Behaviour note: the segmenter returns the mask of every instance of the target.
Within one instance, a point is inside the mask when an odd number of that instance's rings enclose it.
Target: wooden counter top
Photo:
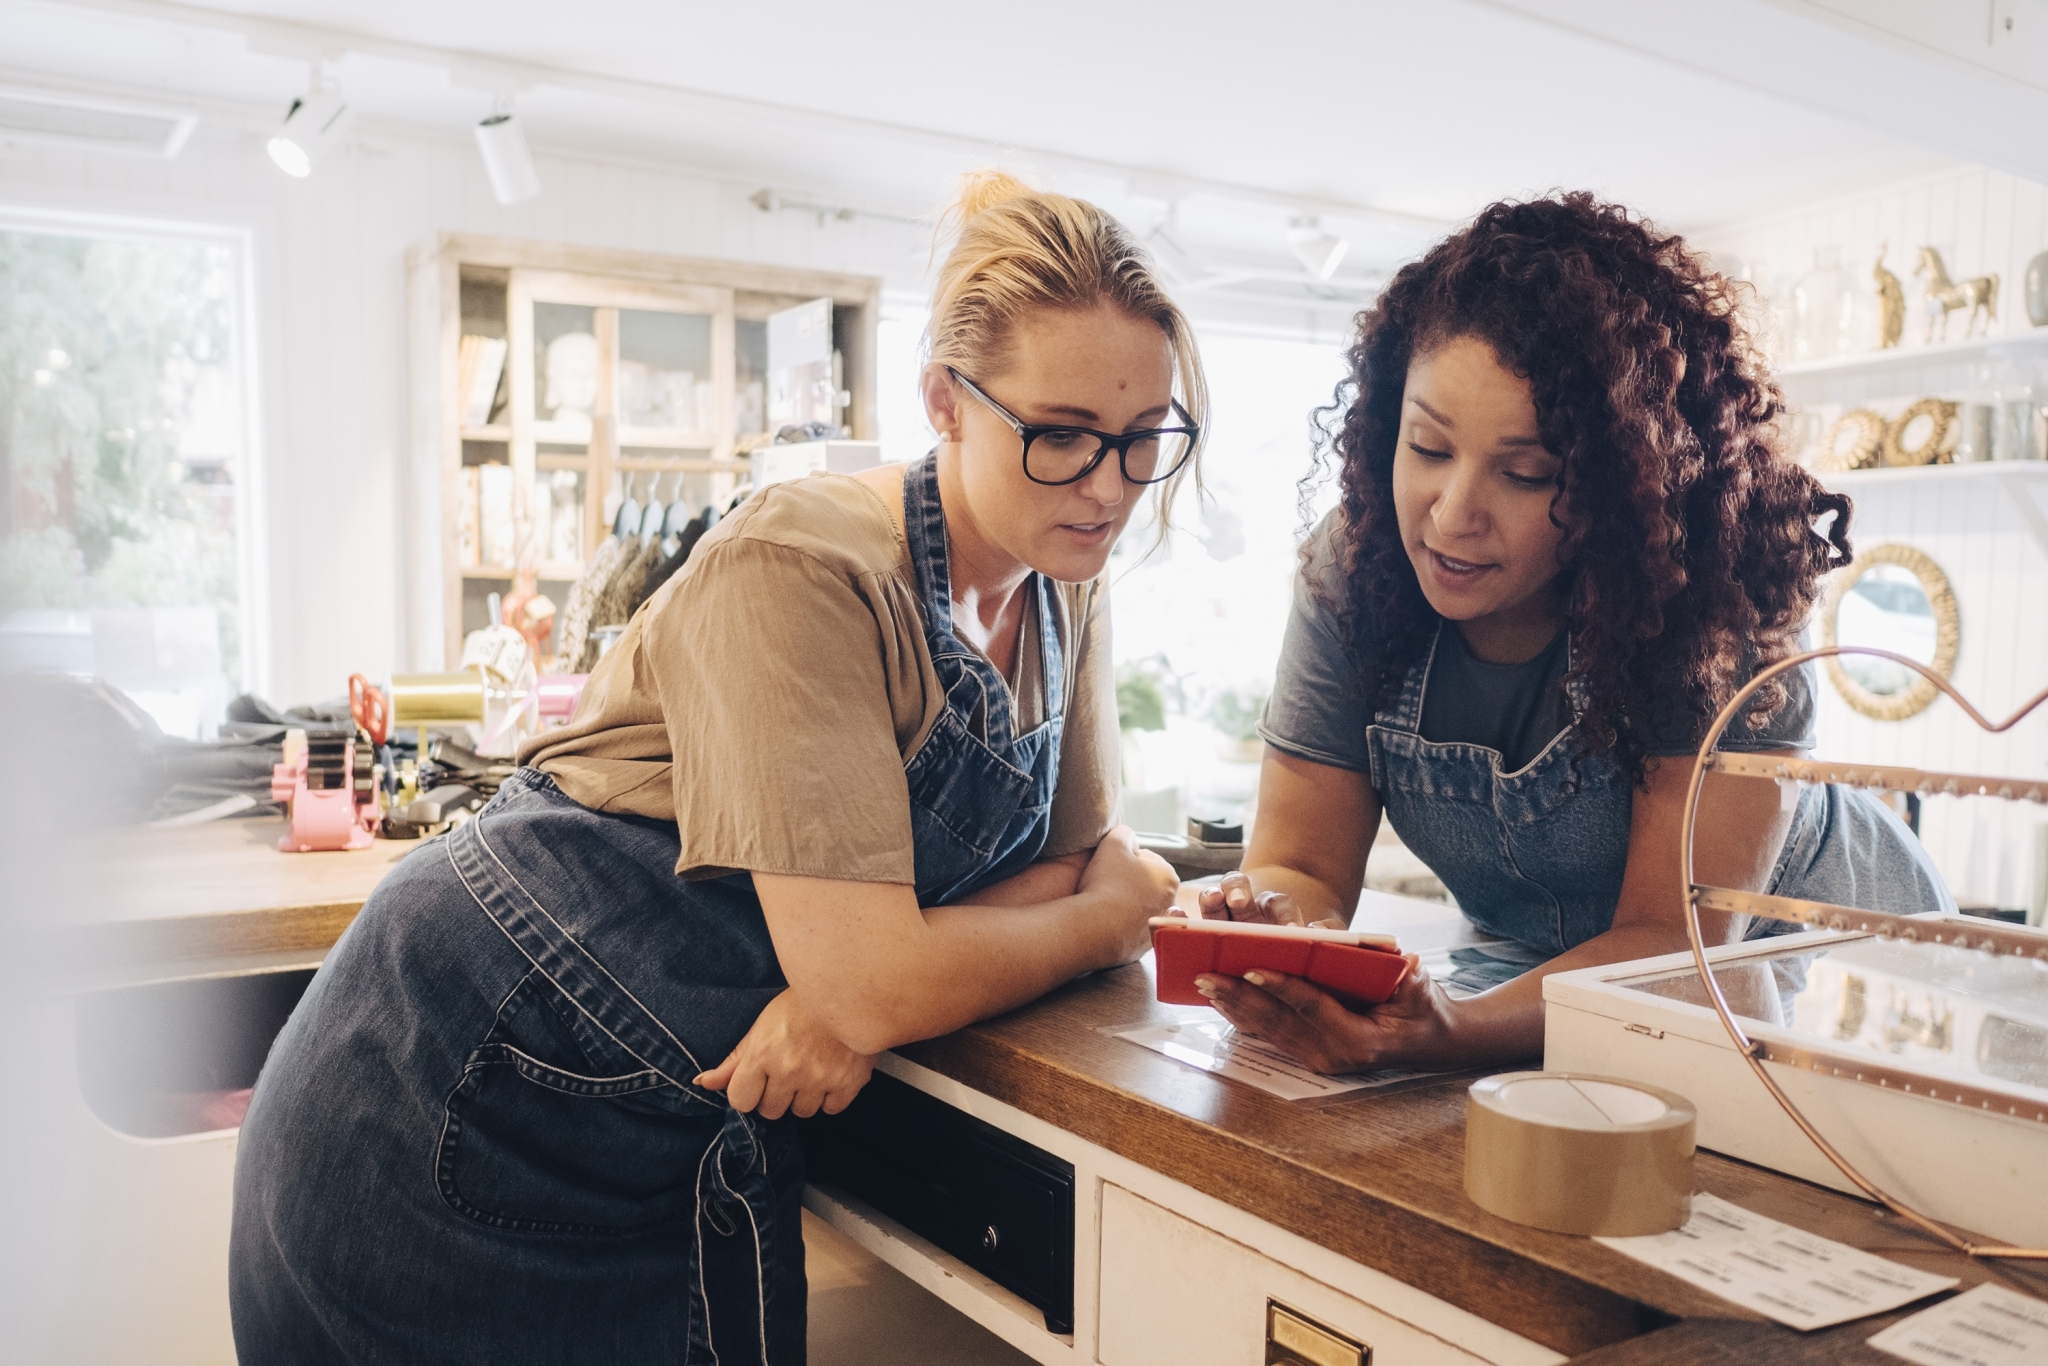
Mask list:
[[[44,928],[61,983],[72,988],[283,965],[288,959],[317,963],[351,921],[376,885],[419,841],[377,841],[361,851],[282,853],[276,843],[286,828],[282,819],[250,817],[172,829],[130,828],[97,832],[58,851],[74,889],[63,905],[51,907]]]
[[[1411,1082],[1393,1089],[1303,1105],[1224,1080],[1100,1031],[1171,1019],[1173,1009],[1154,1002],[1149,961],[1080,981],[1022,1010],[959,1033],[897,1050],[905,1057],[1082,1138],[1561,1352],[1607,1366],[1624,1363],[1895,1361],[1861,1344],[1898,1314],[1804,1335],[1784,1328],[1589,1240],[1526,1228],[1479,1210],[1463,1191],[1465,1090],[1477,1072]],[[2021,1292],[2048,1299],[2048,1267],[1971,1262],[1870,1203],[1703,1150],[1697,1158],[1697,1188],[1788,1224],[1971,1284],[1994,1278]]]
[[[1079,981],[1026,1008],[956,1034],[899,1049],[903,1057],[1395,1278],[1594,1366],[1773,1366],[1821,1362],[1894,1363],[1862,1343],[1897,1314],[1803,1335],[1771,1323],[1588,1240],[1527,1229],[1483,1212],[1465,1198],[1462,1187],[1464,1090],[1476,1073],[1426,1079],[1349,1098],[1300,1105],[1212,1076],[1100,1031],[1171,1018],[1154,1000],[1149,961]],[[233,820],[187,829],[104,832],[71,853],[90,888],[59,911],[52,931],[67,985],[90,986],[318,962],[392,865],[423,845],[382,841],[355,853],[285,854],[275,848],[281,821]],[[1697,1165],[1698,1188],[1788,1224],[1972,1284],[1994,1278],[2020,1292],[2048,1299],[2048,1267],[1969,1262],[1870,1204],[1702,1150]],[[1436,906],[1367,893],[1358,925],[1397,929],[1406,947],[1438,951],[1470,940],[1462,919]]]

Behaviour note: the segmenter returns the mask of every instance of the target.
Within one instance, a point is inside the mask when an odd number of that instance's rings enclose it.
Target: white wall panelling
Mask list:
[[[1889,242],[1888,264],[1907,290],[1908,316],[1903,353],[1881,367],[1824,369],[1783,374],[1780,381],[1794,407],[1870,404],[1890,413],[1919,396],[1956,398],[2029,375],[2048,380],[2048,344],[2025,317],[2022,278],[2028,260],[2048,247],[2048,185],[1981,168],[1912,182],[1694,235],[1694,243],[1745,267],[1782,319],[1789,315],[1790,285],[1814,263],[1815,247],[1840,246],[1844,268],[1864,287],[1879,242]],[[1852,536],[1861,547],[1897,540],[1923,550],[1945,569],[1957,594],[1963,629],[1954,682],[1982,710],[1998,720],[2048,682],[2048,468],[2037,464],[2000,471],[1976,469],[1844,479],[1839,486],[1855,500]],[[2048,716],[2036,716],[2005,736],[1987,736],[1945,699],[1903,723],[1878,722],[1855,714],[1824,681],[1819,710],[1820,753],[1830,757],[2036,778],[2048,772]],[[1961,902],[2038,909],[2043,896],[2041,807],[1981,799],[1931,799],[1925,805],[1922,836]],[[1919,245],[1937,245],[1955,279],[1992,272],[2002,276],[1993,334],[2028,342],[1980,358],[1929,355],[1917,365],[1909,359],[1922,333],[1918,283],[1908,275]],[[1960,316],[1951,319],[1951,339],[1960,334]]]
[[[1953,680],[1959,691],[1996,722],[2048,684],[2048,550],[2036,536],[2021,500],[2048,506],[2048,469],[2035,464],[2022,473],[1952,476],[1844,482],[1855,503],[1854,539],[1861,548],[1898,541],[1927,553],[1947,573],[1959,603],[1962,640]],[[1877,721],[1852,711],[1823,676],[1818,703],[1821,756],[2040,780],[2048,771],[2048,715],[2039,714],[2002,736],[1987,735],[1946,698],[1904,722]],[[1932,798],[1923,804],[1922,837],[1960,902],[2032,909],[2040,892],[2036,831],[2043,821],[2042,807],[1987,798]]]

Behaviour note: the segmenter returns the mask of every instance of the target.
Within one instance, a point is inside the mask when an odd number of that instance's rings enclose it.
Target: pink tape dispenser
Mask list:
[[[295,729],[286,733],[282,763],[274,766],[271,789],[273,798],[288,805],[289,830],[278,840],[279,849],[291,853],[368,848],[382,811],[371,747],[354,733],[332,732],[314,733]]]

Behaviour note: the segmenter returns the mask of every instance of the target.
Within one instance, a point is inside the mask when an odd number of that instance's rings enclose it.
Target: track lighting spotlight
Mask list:
[[[1329,280],[1335,273],[1348,248],[1348,241],[1324,232],[1317,217],[1308,216],[1293,218],[1287,232],[1287,241],[1294,255],[1309,272],[1320,280]]]
[[[511,205],[531,199],[540,192],[540,184],[523,130],[510,110],[502,107],[475,127],[475,134],[481,156],[496,199],[500,204]]]
[[[338,85],[322,83],[294,100],[279,131],[267,144],[267,150],[274,163],[294,178],[305,178],[311,173],[315,161],[330,147],[345,124],[350,108]]]

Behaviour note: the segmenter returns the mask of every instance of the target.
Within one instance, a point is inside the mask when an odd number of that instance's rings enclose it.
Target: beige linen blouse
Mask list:
[[[528,742],[518,758],[548,773],[573,801],[600,811],[676,822],[681,839],[678,875],[702,879],[741,870],[907,885],[915,882],[906,768],[947,704],[931,662],[914,570],[897,520],[877,492],[851,477],[822,474],[763,490],[706,535],[684,567],[641,608],[593,672],[571,723]],[[1045,858],[1094,848],[1111,825],[1117,802],[1118,742],[1106,582],[1053,585],[1058,620],[1046,624],[1026,611],[1011,688],[1019,735],[1040,724],[1047,712],[1039,633],[1051,625],[1066,658],[1065,727]]]

